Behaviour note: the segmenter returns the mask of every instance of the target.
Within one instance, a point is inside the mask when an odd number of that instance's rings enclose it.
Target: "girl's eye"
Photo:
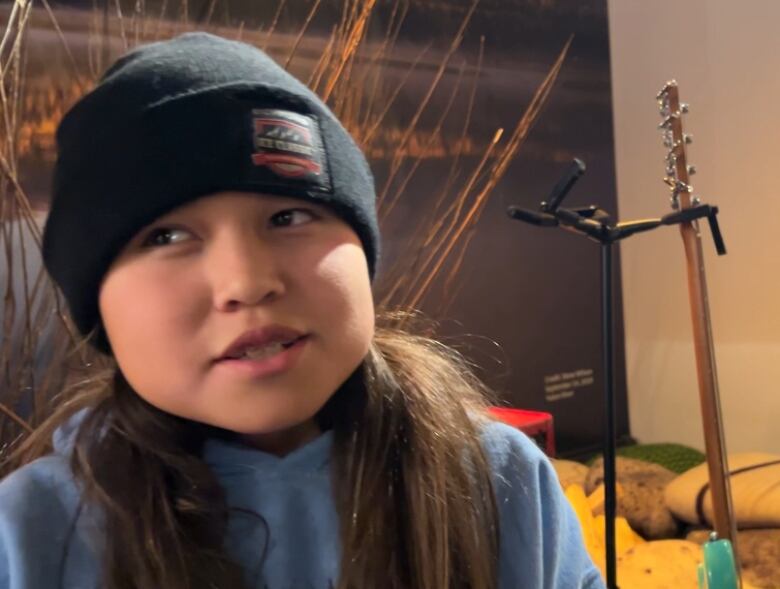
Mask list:
[[[275,214],[271,218],[271,225],[279,227],[300,225],[310,222],[316,218],[313,212],[307,209],[288,209]]]
[[[142,244],[142,247],[152,247],[168,245],[186,240],[189,236],[188,232],[181,229],[161,227],[161,228],[154,229],[147,235]]]

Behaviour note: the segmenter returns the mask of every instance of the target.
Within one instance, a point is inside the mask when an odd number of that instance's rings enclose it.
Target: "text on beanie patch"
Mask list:
[[[288,111],[277,109],[252,109],[253,151],[251,157],[253,165],[264,167],[281,177],[305,180],[317,184],[323,182],[327,183],[321,136],[316,120],[311,117]]]

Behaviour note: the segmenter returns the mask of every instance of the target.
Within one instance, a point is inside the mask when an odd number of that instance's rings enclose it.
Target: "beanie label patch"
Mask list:
[[[316,119],[294,112],[276,109],[252,109],[253,152],[250,157],[254,166],[264,168],[273,173],[276,177],[296,180],[312,188],[323,190],[330,190],[329,176],[323,151],[323,142]]]

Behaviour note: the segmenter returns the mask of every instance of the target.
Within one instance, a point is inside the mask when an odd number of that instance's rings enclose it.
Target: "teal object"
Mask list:
[[[704,562],[697,569],[699,589],[739,589],[740,585],[732,546],[729,540],[723,539],[717,539],[717,535],[713,532],[709,540],[703,546]]]

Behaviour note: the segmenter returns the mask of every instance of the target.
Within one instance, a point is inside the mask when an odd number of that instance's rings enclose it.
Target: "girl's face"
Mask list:
[[[100,314],[119,367],[132,387],[149,403],[169,413],[247,435],[255,444],[282,453],[316,435],[312,418],[366,356],[374,331],[374,311],[367,262],[359,239],[350,226],[327,208],[296,199],[225,191],[196,200],[171,211],[138,233],[112,263],[99,290]],[[254,329],[261,339],[249,354],[256,359],[219,360],[236,339]],[[305,336],[288,349],[282,346],[298,335]],[[263,344],[262,336],[270,337],[271,345]]]

